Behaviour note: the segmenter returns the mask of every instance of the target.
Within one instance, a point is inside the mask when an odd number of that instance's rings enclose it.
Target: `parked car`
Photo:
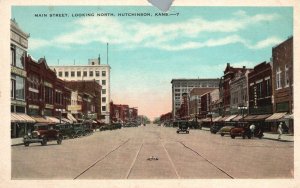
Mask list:
[[[230,131],[230,135],[232,139],[233,139],[238,136],[241,136],[244,140],[245,138],[246,137],[251,138],[251,130],[249,128],[249,123],[245,122],[239,122],[237,126],[237,127],[231,129]]]
[[[82,124],[82,129],[84,130],[82,130],[84,133],[84,135],[89,135],[93,133],[93,127],[92,123],[88,122]]]
[[[73,126],[75,133],[76,137],[85,136],[86,135],[85,128],[84,128],[82,123],[74,123]]]
[[[61,144],[63,139],[63,137],[58,130],[55,129],[55,125],[51,124],[43,123],[38,123],[33,126],[33,131],[29,131],[27,135],[24,136],[23,141],[25,146],[29,146],[31,142],[32,143],[41,143],[41,145],[46,146],[48,141],[57,141],[57,144]]]
[[[231,129],[235,127],[237,125],[234,123],[227,123],[222,125],[226,125],[222,127],[218,132],[221,136],[227,135],[231,135],[230,134]]]
[[[183,132],[187,133],[188,135],[189,133],[189,122],[187,121],[175,121],[174,123],[178,125],[178,128],[176,132],[178,133],[176,134]]]
[[[224,124],[216,122],[215,122],[211,128],[210,126],[210,132],[214,134],[216,134],[223,126],[224,128]]]
[[[69,138],[74,138],[76,137],[76,133],[72,124],[67,123],[65,124],[58,124],[56,125],[56,129],[59,130],[59,131],[65,139],[66,137]]]

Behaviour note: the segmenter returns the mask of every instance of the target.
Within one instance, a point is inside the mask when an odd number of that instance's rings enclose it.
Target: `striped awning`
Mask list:
[[[293,114],[287,114],[283,116],[282,119],[294,119],[294,118]]]
[[[201,120],[203,122],[210,122],[211,120],[211,118],[206,118]]]
[[[242,120],[247,121],[254,121],[257,115],[249,115],[243,118],[245,119]]]
[[[45,116],[46,118],[47,119],[53,123],[60,123],[60,120],[54,117],[50,116]]]
[[[219,116],[215,118],[214,117],[213,122],[215,122],[222,118],[222,116]]]
[[[224,121],[228,118],[229,118],[229,116],[225,116],[223,117],[218,120],[219,122]]]
[[[270,114],[264,114],[262,115],[257,115],[255,118],[256,121],[260,121],[264,120],[272,115]]]
[[[244,117],[241,115],[239,115],[235,117],[231,120],[234,121],[238,121],[242,119]]]
[[[232,115],[228,117],[225,121],[226,122],[230,121],[238,115]]]
[[[31,118],[32,118],[38,123],[52,123],[52,121],[48,120],[47,119],[40,116],[31,116]]]
[[[68,113],[67,116],[67,118],[73,122],[77,122],[77,121],[71,113]]]
[[[286,115],[286,112],[282,112],[284,113],[275,113],[269,117],[265,119],[266,122],[270,122],[279,120],[280,119],[285,115]]]
[[[65,123],[70,123],[70,124],[74,122],[70,120],[65,118],[61,118],[61,121]]]
[[[20,113],[11,113],[11,122],[16,123],[35,123],[36,121],[32,118],[26,114]]]

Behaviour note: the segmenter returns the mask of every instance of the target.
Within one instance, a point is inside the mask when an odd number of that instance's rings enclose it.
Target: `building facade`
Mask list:
[[[272,72],[273,86],[273,92],[274,98],[273,109],[274,113],[280,113],[285,115],[282,118],[289,128],[292,133],[293,131],[293,115],[294,111],[293,96],[293,37],[287,38],[287,40],[276,46],[272,48],[273,74]]]
[[[183,94],[186,93],[190,93],[190,91],[194,88],[217,88],[219,85],[219,79],[172,79],[171,83],[172,85],[172,114],[173,118],[175,118],[176,112],[181,106],[183,102]]]
[[[111,67],[109,65],[105,64],[101,64],[101,61],[100,56],[99,58],[93,59],[89,59],[88,61],[88,65],[83,65],[61,66],[51,66],[52,69],[55,69],[57,76],[61,79],[68,81],[91,80],[93,80],[102,86],[101,97],[101,110],[102,118],[104,119],[105,123],[109,123],[110,121],[110,107],[109,103],[111,99],[110,98],[111,93],[110,88],[110,71]]]
[[[25,134],[28,123],[34,123],[34,120],[27,115],[26,106],[27,105],[26,100],[27,94],[25,90],[27,73],[26,70],[26,64],[25,59],[27,52],[29,35],[21,30],[21,29],[18,25],[15,20],[10,20],[10,42],[11,52],[10,50],[11,60],[10,64],[11,66],[11,138],[16,138],[21,137]]]

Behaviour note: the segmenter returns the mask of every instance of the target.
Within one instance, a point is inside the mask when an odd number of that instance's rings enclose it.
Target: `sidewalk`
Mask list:
[[[15,139],[11,139],[11,146],[23,145],[23,138],[13,138]]]
[[[283,142],[294,142],[294,136],[291,134],[282,134],[282,135],[280,140],[278,140],[278,134],[276,133],[268,133],[266,132],[262,134],[264,134],[264,135],[262,139],[266,139],[271,140]],[[202,130],[206,131],[210,131],[210,128],[204,127],[202,127]]]

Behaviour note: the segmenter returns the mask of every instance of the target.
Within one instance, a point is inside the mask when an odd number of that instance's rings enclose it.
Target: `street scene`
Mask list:
[[[148,124],[144,126],[125,128],[112,131],[95,132],[93,135],[74,139],[70,139],[64,140],[62,145],[59,145],[55,142],[49,142],[47,146],[41,147],[40,144],[32,144],[29,148],[22,145],[12,147],[12,179],[132,179],[212,179],[261,178],[293,178],[293,142],[280,142],[276,140],[264,139],[247,139],[237,138],[234,140],[227,136],[222,137],[203,130],[191,130],[189,134],[176,134],[176,128],[156,126],[158,124]]]
[[[11,180],[61,180],[108,179],[112,180],[141,179],[294,179],[294,59],[293,8],[289,7],[171,7],[168,13],[161,13],[153,7],[141,6],[132,7],[92,6],[83,7],[53,6],[12,6],[10,22],[10,97]]]

